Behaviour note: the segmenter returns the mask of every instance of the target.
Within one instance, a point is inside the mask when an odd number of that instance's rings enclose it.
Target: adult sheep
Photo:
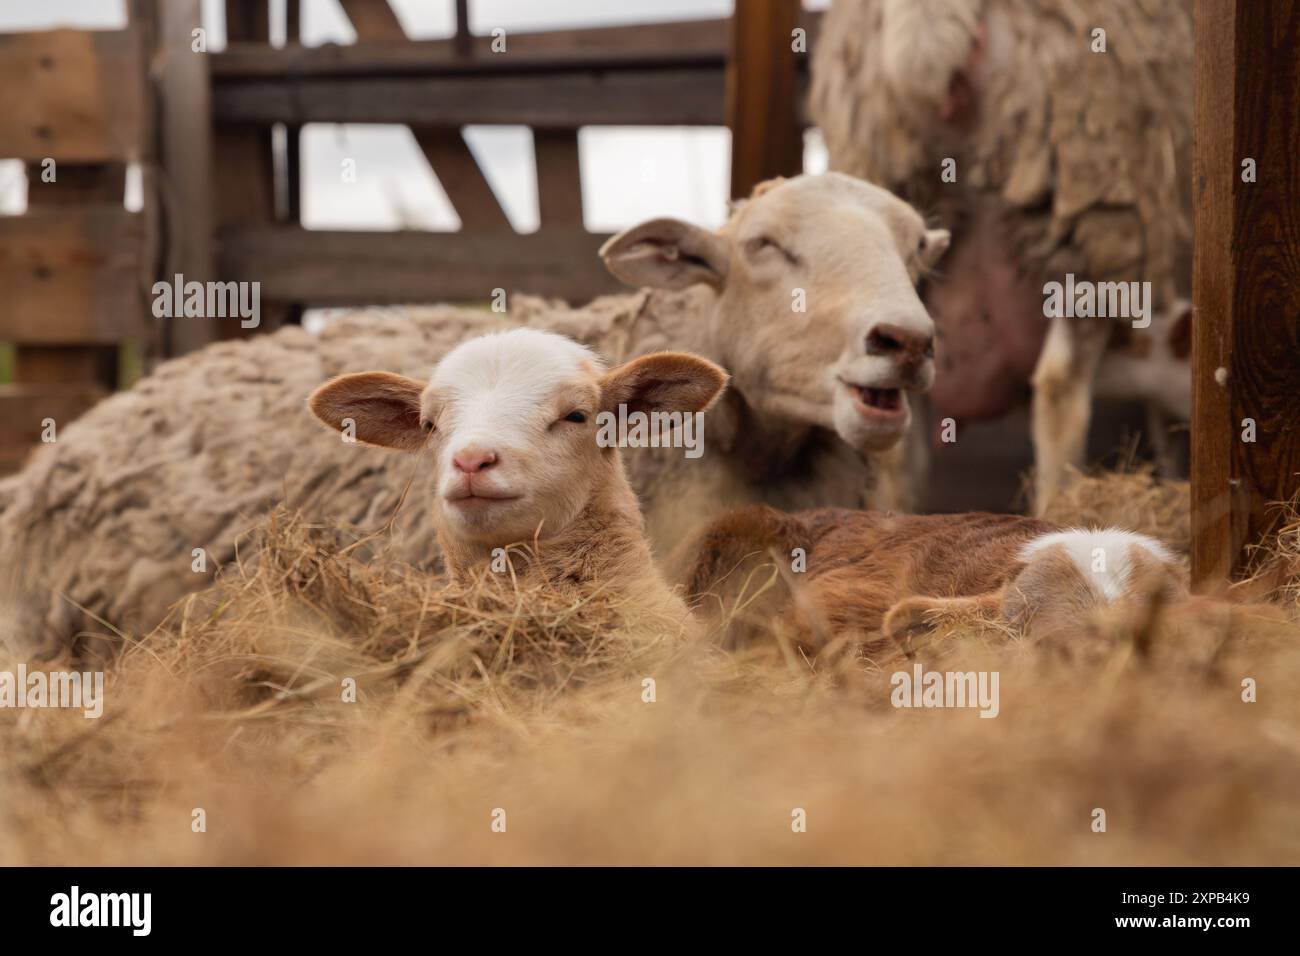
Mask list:
[[[945,279],[925,291],[940,338],[940,375],[931,399],[939,416],[966,422],[998,417],[1033,387],[1032,429],[1037,469],[1035,504],[1041,510],[1060,488],[1067,464],[1081,464],[1094,394],[1147,400],[1158,445],[1167,420],[1190,416],[1189,321],[1191,206],[1192,0],[837,0],[826,16],[814,58],[811,112],[826,138],[832,168],[869,178],[940,218],[954,229],[953,248],[940,268]],[[1064,314],[1046,319],[1048,282],[1075,285],[1117,295],[1131,290],[1101,283],[1150,283],[1145,315],[1105,319]]]
[[[873,479],[877,460],[895,446],[909,425],[908,391],[923,391],[933,382],[932,323],[914,289],[919,277],[947,245],[947,232],[928,229],[914,209],[882,189],[841,174],[822,174],[761,185],[716,232],[669,219],[655,219],[614,236],[601,251],[609,270],[642,291],[602,298],[581,309],[517,296],[509,316],[449,306],[359,311],[341,318],[317,337],[297,327],[245,341],[219,343],[164,364],[133,388],[103,401],[36,454],[23,472],[0,485],[0,539],[6,543],[8,610],[0,616],[10,644],[64,641],[87,622],[87,612],[130,631],[148,628],[180,597],[207,584],[215,567],[234,558],[237,536],[280,501],[314,515],[375,530],[397,515],[387,540],[398,556],[422,567],[438,563],[428,510],[396,506],[409,482],[430,480],[428,465],[324,434],[303,403],[312,390],[333,376],[377,367],[424,378],[447,350],[472,335],[519,324],[560,332],[596,349],[613,364],[662,349],[688,350],[713,360],[731,373],[733,385],[705,419],[704,456],[687,459],[681,449],[634,449],[625,459],[645,510],[652,543],[660,555],[692,524],[732,505],[760,501],[784,508],[889,504]]]

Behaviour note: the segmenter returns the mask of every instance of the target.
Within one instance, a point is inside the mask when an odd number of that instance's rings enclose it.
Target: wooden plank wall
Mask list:
[[[1300,3],[1293,0],[1196,0],[1195,152],[1194,165],[1195,223],[1192,458],[1193,578],[1198,587],[1209,590],[1225,577],[1243,569],[1248,556],[1243,548],[1276,527],[1279,514],[1270,504],[1290,499],[1300,488],[1300,58]],[[1254,160],[1254,182],[1243,180],[1243,162]]]
[[[127,162],[147,158],[151,132],[147,94],[145,34],[134,21],[127,30],[94,32],[63,30],[0,36],[0,156],[23,160],[28,179],[28,212],[0,219],[0,287],[5,290],[5,308],[0,313],[0,340],[15,344],[14,382],[0,388],[0,473],[15,470],[42,436],[44,420],[53,418],[56,432],[118,384],[118,344],[128,340],[147,341],[152,334],[144,298],[146,243],[143,217],[123,209]]]
[[[32,170],[31,212],[0,224],[0,281],[11,299],[0,319],[0,341],[17,342],[16,381],[0,398],[19,425],[0,435],[0,468],[33,438],[32,418],[58,396],[60,423],[116,384],[116,348],[123,340],[144,339],[172,355],[224,337],[248,334],[236,320],[150,319],[149,289],[155,279],[262,281],[262,332],[296,319],[303,306],[485,298],[499,285],[577,300],[619,288],[594,254],[605,237],[585,230],[577,132],[582,125],[733,125],[741,178],[797,171],[804,65],[783,54],[774,68],[764,66],[765,51],[788,50],[793,22],[815,32],[816,18],[800,12],[797,0],[753,0],[739,18],[509,34],[508,56],[491,50],[492,38],[470,33],[468,0],[454,0],[458,30],[447,40],[410,42],[387,0],[340,0],[359,37],[355,46],[303,48],[298,41],[299,0],[286,0],[286,47],[270,46],[270,0],[224,0],[228,46],[220,54],[190,50],[191,30],[199,24],[200,0],[128,0],[130,29],[0,36],[0,156],[22,158]],[[300,228],[300,128],[309,121],[407,123],[463,222],[459,234],[312,232]],[[534,235],[517,235],[462,135],[469,123],[522,123],[533,129],[541,227]],[[121,209],[125,165],[143,163],[146,212],[134,216]],[[51,155],[58,163],[58,185],[39,183],[39,163]]]

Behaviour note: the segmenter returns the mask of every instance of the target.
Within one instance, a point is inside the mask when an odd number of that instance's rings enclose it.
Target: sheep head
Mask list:
[[[839,173],[825,173],[762,184],[749,199],[737,205],[729,221],[717,232],[672,219],[654,219],[611,238],[600,252],[610,272],[629,284],[673,291],[700,286],[712,291],[703,328],[696,331],[701,350],[722,362],[733,375],[733,392],[761,419],[788,427],[829,429],[858,451],[882,450],[898,443],[911,421],[908,392],[925,392],[934,380],[933,324],[916,291],[916,284],[948,246],[948,231],[928,228],[916,210],[883,189]]]
[[[489,548],[547,538],[563,531],[593,503],[617,510],[639,512],[618,458],[618,440],[607,440],[610,416],[658,412],[681,415],[702,412],[724,389],[728,376],[713,363],[689,354],[662,352],[643,356],[607,371],[593,351],[560,335],[531,329],[517,329],[470,339],[442,358],[428,383],[383,371],[344,374],[320,387],[309,399],[310,410],[323,422],[360,442],[430,455],[436,468],[435,515],[439,531],[459,543]]]

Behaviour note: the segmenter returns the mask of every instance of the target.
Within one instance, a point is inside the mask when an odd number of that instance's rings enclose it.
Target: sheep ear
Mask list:
[[[621,404],[630,412],[675,412],[692,413],[706,410],[722,392],[728,381],[728,374],[714,363],[689,353],[659,352],[634,359],[609,371],[601,380],[601,404],[604,411],[616,411]]]
[[[728,243],[718,234],[675,219],[652,219],[610,238],[599,251],[608,271],[630,286],[678,290],[701,283],[720,289],[725,283],[729,257]]]
[[[351,434],[357,441],[372,445],[411,451],[422,448],[426,437],[421,425],[421,397],[425,383],[407,377],[386,372],[366,372],[340,376],[319,387],[309,398],[308,405],[318,419],[346,435]]]
[[[925,231],[925,240],[920,253],[920,257],[923,269],[927,271],[935,267],[949,247],[951,240],[951,234],[949,230],[943,229],[930,229]]]

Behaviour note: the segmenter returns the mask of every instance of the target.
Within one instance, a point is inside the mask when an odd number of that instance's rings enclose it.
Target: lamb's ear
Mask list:
[[[678,290],[701,282],[720,290],[725,283],[728,268],[729,252],[727,241],[716,233],[675,219],[663,218],[648,221],[612,237],[599,250],[607,269],[616,277],[631,286]]]
[[[674,412],[692,413],[706,410],[722,392],[728,381],[728,374],[716,364],[692,354],[672,352],[658,352],[634,359],[609,371],[601,380],[601,410],[616,411],[621,404],[630,412]]]
[[[410,451],[423,447],[426,435],[421,426],[421,398],[424,382],[388,372],[365,372],[339,376],[319,387],[307,400],[311,411],[324,423],[367,444]]]
[[[929,229],[924,232],[924,237],[919,254],[923,269],[927,271],[935,267],[949,247],[951,240],[951,234],[949,230],[943,229]]]

